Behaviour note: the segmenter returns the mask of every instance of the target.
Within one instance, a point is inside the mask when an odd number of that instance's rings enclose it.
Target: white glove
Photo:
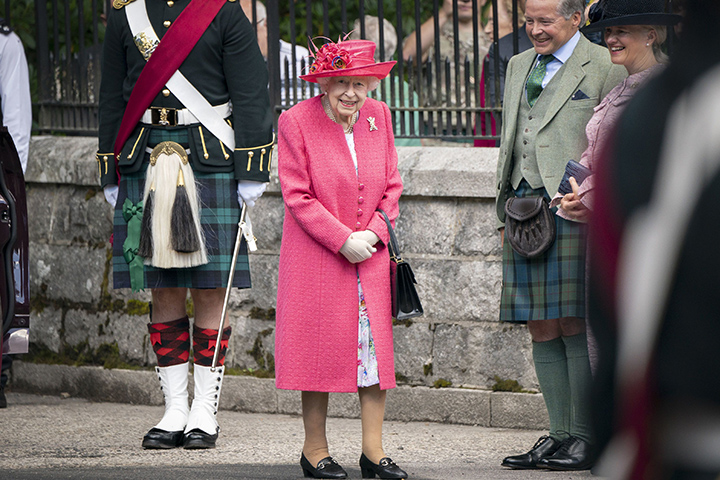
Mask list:
[[[352,264],[359,263],[370,258],[377,250],[365,240],[360,239],[356,239],[350,236],[340,249],[340,253]]]
[[[107,185],[103,188],[103,192],[106,200],[114,209],[117,202],[119,186],[117,185]]]
[[[375,233],[370,230],[365,230],[363,231],[355,232],[350,235],[350,238],[357,239],[365,240],[372,246],[373,246],[380,241],[379,237]]]
[[[242,201],[249,207],[254,207],[255,203],[261,196],[264,192],[267,186],[267,183],[245,180],[241,180],[237,182],[238,203],[242,206]]]

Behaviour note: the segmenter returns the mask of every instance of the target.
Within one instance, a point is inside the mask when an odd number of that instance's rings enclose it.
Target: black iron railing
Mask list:
[[[396,60],[397,64],[389,76],[372,95],[388,104],[394,116],[396,137],[411,139],[437,139],[470,141],[474,139],[496,140],[497,136],[491,130],[480,131],[480,116],[486,116],[484,124],[491,125],[490,115],[500,113],[499,96],[494,94],[495,104],[483,104],[483,92],[500,86],[498,78],[487,79],[482,83],[483,62],[489,43],[499,39],[487,39],[481,23],[493,11],[496,20],[499,0],[471,0],[473,29],[459,39],[460,13],[468,2],[456,0],[306,0],[285,1],[267,0],[263,5],[257,0],[252,0],[249,17],[262,37],[266,34],[270,97],[277,115],[302,100],[318,94],[319,87],[297,79],[308,67],[307,41],[312,38],[319,47],[324,36],[334,40],[351,32],[353,37],[374,39],[378,43],[379,61]],[[97,108],[100,78],[100,63],[106,13],[112,8],[110,0],[35,0],[35,19],[37,90],[34,94],[38,131],[94,135],[97,128]],[[436,47],[423,61],[415,60],[422,55],[403,54],[403,41],[427,21],[434,23],[433,43],[438,46],[442,41],[453,46],[448,52]],[[439,15],[445,1],[452,3],[452,27],[449,34],[439,31]],[[418,36],[413,44],[418,53],[423,47]],[[387,48],[393,35],[396,39],[394,52]],[[9,16],[11,0],[5,0],[5,9]],[[517,19],[517,6],[513,4],[513,13]],[[497,21],[493,31],[498,32]]]

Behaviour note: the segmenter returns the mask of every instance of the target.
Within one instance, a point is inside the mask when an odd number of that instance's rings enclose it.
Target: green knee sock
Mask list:
[[[550,436],[558,441],[567,437],[567,432],[570,432],[570,397],[568,393],[570,389],[567,360],[564,343],[560,337],[552,340],[543,342],[533,342],[533,358],[536,372],[549,415],[550,425]]]
[[[591,407],[591,399],[592,377],[588,354],[587,336],[585,332],[577,335],[561,338],[565,345],[567,360],[567,365],[570,387],[571,417],[569,433],[592,444]]]

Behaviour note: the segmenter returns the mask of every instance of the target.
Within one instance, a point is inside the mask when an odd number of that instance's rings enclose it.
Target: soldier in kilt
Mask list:
[[[267,88],[267,70],[252,27],[237,0],[152,0],[115,0],[109,13],[103,53],[99,117],[99,150],[96,158],[105,197],[114,208],[113,288],[151,289],[152,305],[148,329],[157,360],[157,372],[165,400],[165,415],[144,437],[143,448],[214,448],[219,430],[216,417],[224,370],[224,358],[231,331],[227,317],[220,322],[242,202],[251,208],[264,191],[269,177],[271,151],[273,144],[272,119]],[[243,238],[232,287],[251,288],[246,242]],[[145,69],[156,68],[170,80],[157,86],[144,105],[137,97],[152,90],[153,75],[142,75]],[[187,390],[192,336],[194,398],[190,408]],[[172,63],[173,52],[190,42],[178,69],[161,70]],[[194,304],[192,335],[185,302],[189,291]],[[217,347],[219,368],[210,368]],[[216,346],[217,331],[224,326],[220,347]],[[184,37],[195,33],[194,41]]]

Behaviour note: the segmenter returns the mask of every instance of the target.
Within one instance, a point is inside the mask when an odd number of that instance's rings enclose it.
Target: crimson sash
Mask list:
[[[143,69],[134,87],[125,110],[115,143],[114,150],[116,161],[125,143],[140,119],[153,100],[171,77],[177,71],[227,0],[192,0],[190,4],[183,10],[165,34]]]

